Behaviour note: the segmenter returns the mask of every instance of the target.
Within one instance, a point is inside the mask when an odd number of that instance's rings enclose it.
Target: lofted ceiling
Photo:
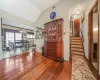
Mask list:
[[[40,11],[42,11],[46,9],[59,1],[61,0],[30,0],[28,1],[32,2],[32,4],[36,6]]]
[[[80,3],[73,7],[70,11],[70,16],[74,16],[77,15],[77,11],[80,13],[82,13],[86,11],[90,2],[90,0],[87,0],[87,1]]]
[[[14,15],[24,18],[24,19],[32,22],[35,23],[42,11],[46,9],[54,4],[60,0],[0,0],[0,9],[1,9]]]
[[[8,12],[12,14],[23,18],[24,19],[32,22],[35,23],[38,18],[43,11],[49,7],[62,0],[0,0],[0,9],[1,9]],[[86,0],[79,0],[82,1],[88,1]]]

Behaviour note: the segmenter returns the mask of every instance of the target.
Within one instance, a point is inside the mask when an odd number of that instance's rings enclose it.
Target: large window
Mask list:
[[[22,40],[22,34],[20,33],[15,33],[15,40]]]
[[[14,42],[14,33],[12,32],[6,32],[6,44],[8,45],[9,42]]]
[[[27,34],[27,38],[33,39],[34,38],[34,34]]]

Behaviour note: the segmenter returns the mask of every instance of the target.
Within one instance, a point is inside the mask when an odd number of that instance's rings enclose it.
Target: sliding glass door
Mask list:
[[[14,41],[14,33],[12,32],[6,32],[6,47],[9,47],[11,45],[8,43],[12,43],[13,45]]]

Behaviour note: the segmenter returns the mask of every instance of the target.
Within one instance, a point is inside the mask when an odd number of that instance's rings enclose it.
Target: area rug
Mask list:
[[[84,56],[72,55],[72,80],[96,80],[90,69],[87,64],[84,58]]]

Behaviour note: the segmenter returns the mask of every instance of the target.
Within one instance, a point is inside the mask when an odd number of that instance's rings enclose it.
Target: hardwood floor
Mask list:
[[[9,58],[5,59],[0,61],[0,80],[71,80],[71,62],[63,61],[65,62],[58,62],[42,56],[40,53],[30,54],[31,53],[26,53],[24,54],[23,54]]]

